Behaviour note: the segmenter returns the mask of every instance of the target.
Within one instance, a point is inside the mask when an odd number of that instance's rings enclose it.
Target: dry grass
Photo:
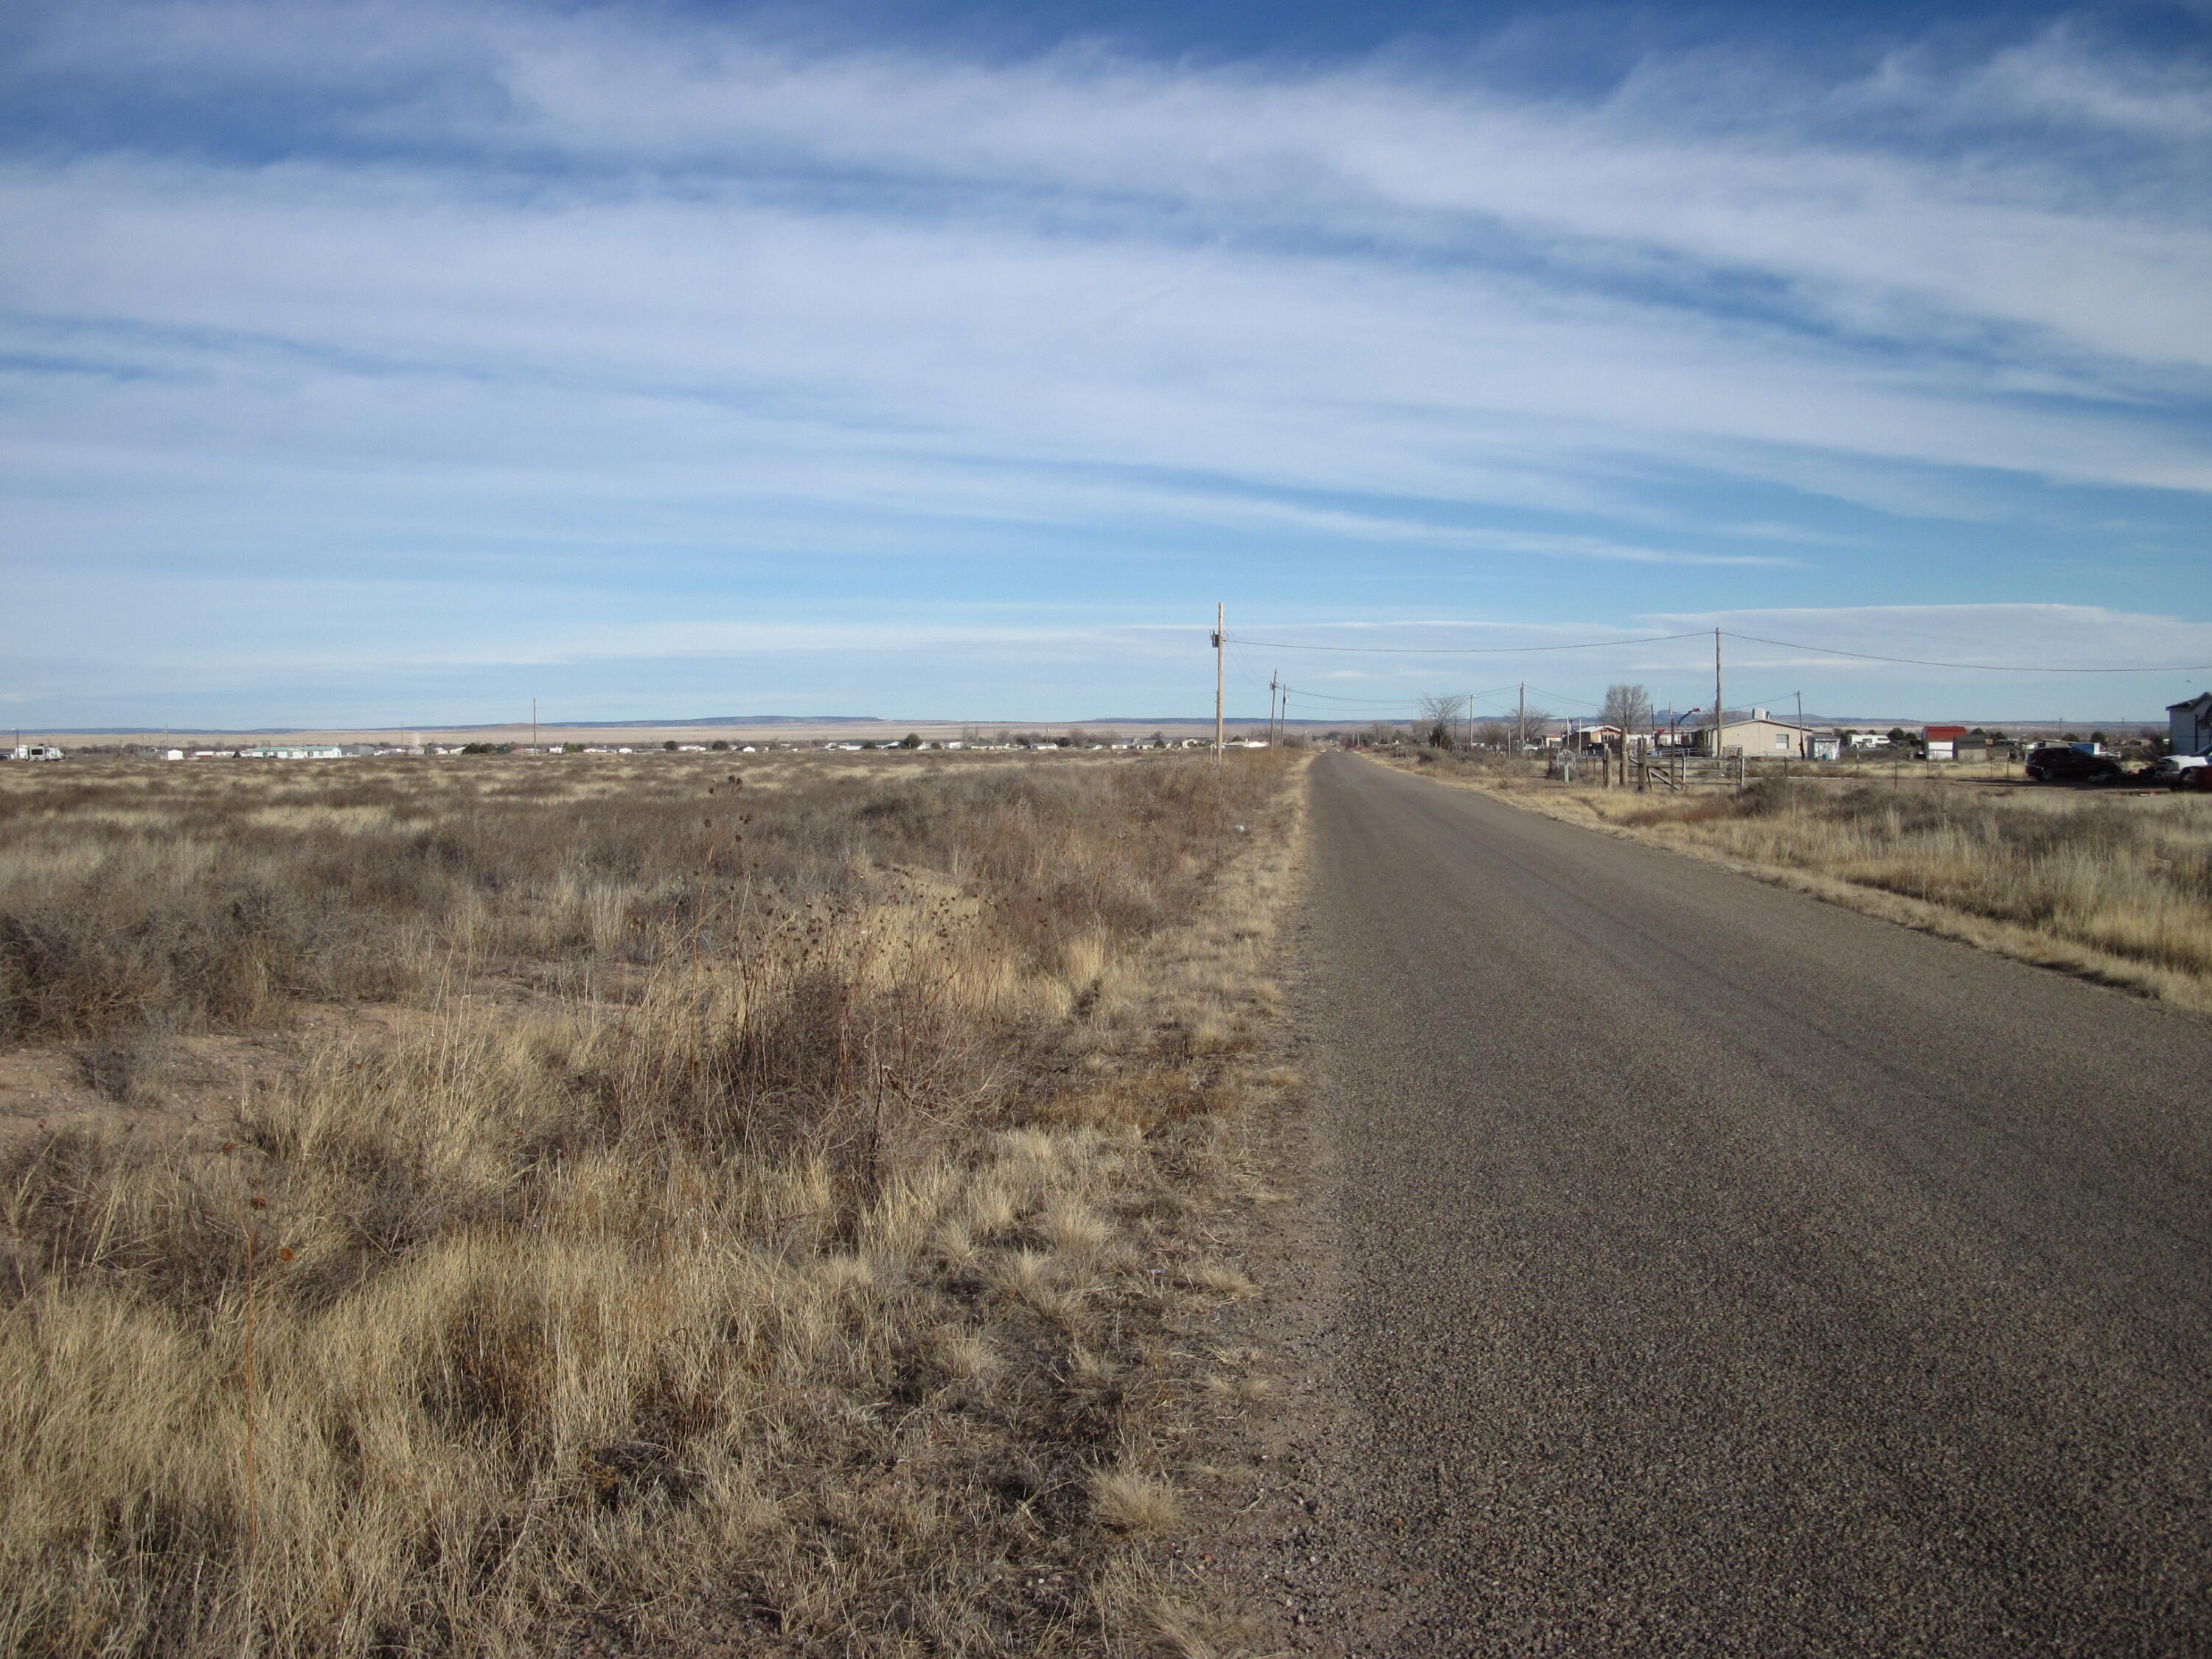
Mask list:
[[[1170,1532],[1182,1523],[1183,1511],[1172,1486],[1133,1468],[1119,1466],[1093,1471],[1089,1485],[1095,1511],[1103,1524],[1121,1531],[1155,1535]]]
[[[1713,790],[1678,797],[1540,784],[1528,778],[1446,769],[1443,779],[1497,790],[1524,806],[1705,855],[1882,916],[2197,1008],[2212,1011],[2212,799],[2159,792],[2098,793],[1964,779],[1837,781],[1770,777],[1741,792]]]
[[[112,1098],[159,1088],[145,1054],[174,1030],[286,1023],[319,1000],[380,997],[412,1010],[375,1040],[300,1040],[295,1068],[198,1133],[137,1133],[133,1115],[26,1141],[0,1171],[0,1652],[32,1654],[522,1652],[586,1643],[604,1650],[1017,1654],[1146,1650],[1164,1627],[1142,1542],[1176,1524],[1168,1454],[1179,1401],[1204,1388],[1164,1335],[1181,1308],[1240,1291],[1182,1221],[1234,1158],[1299,809],[1281,758],[1020,759],[878,770],[796,759],[732,773],[720,756],[611,764],[518,760],[9,775],[0,798],[0,1006],[14,1037],[73,1042]]]

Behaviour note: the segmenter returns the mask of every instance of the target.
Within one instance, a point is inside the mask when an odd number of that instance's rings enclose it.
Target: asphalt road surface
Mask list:
[[[1345,1364],[1359,1443],[1341,1478],[1342,1595],[1386,1586],[1401,1605],[1384,1646],[1406,1654],[2179,1654],[2212,1649],[2212,1023],[1802,898],[1681,857],[1565,825],[1347,756],[1317,762],[1308,1009],[1337,1148]]]

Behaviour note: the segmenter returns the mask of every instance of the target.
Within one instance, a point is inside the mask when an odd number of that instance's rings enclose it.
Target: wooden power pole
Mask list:
[[[1723,745],[1725,707],[1723,685],[1722,631],[1717,626],[1715,630],[1715,670],[1716,680],[1713,752],[1718,766],[1721,781],[1725,782],[1725,760]]]
[[[1518,711],[1516,716],[1516,755],[1525,755],[1526,746],[1526,687],[1524,683],[1519,686],[1518,701]]]
[[[1212,638],[1217,654],[1216,732],[1215,751],[1218,762],[1224,753],[1224,697],[1225,687],[1225,615],[1224,605],[1217,603],[1217,626]]]

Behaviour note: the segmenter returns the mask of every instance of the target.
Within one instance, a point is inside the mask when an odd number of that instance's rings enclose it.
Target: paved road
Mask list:
[[[1403,1653],[2168,1654],[2212,1650],[2212,1024],[1342,756],[1316,763],[1310,1009],[1337,1149],[1347,1369],[1360,1439],[1340,1474],[1340,1595],[1400,1591],[1401,1612],[1384,1645]]]

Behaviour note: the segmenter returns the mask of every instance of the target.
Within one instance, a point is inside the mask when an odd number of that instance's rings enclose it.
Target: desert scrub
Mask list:
[[[0,1039],[88,1036],[157,1015],[182,1029],[279,1022],[301,1000],[434,1000],[460,975],[649,966],[700,943],[721,951],[765,914],[817,897],[844,903],[911,866],[988,902],[1030,965],[1047,966],[1089,935],[1127,939],[1173,913],[1208,866],[1224,810],[1206,769],[1166,756],[1103,763],[1079,756],[883,763],[781,756],[739,769],[729,756],[624,757],[376,759],[313,766],[246,762],[97,767],[57,780],[10,769],[0,787]],[[740,882],[750,906],[730,902]]]
[[[132,1119],[26,1139],[0,1166],[0,1652],[101,1654],[505,1652],[703,1643],[788,1653],[1142,1651],[1153,1628],[1143,1551],[1179,1514],[1162,1440],[1176,1388],[1165,1325],[1177,1307],[1239,1291],[1177,1229],[1238,1104],[1226,1070],[1250,1044],[1295,800],[1279,757],[1048,758],[904,766],[667,757],[613,764],[497,759],[287,769],[116,769],[7,791],[6,916],[61,952],[7,958],[15,1033],[75,1040],[228,1020],[278,1022],[313,997],[379,996],[413,1008],[386,1033],[301,1042],[295,1066],[200,1133],[136,1133]],[[252,997],[218,991],[252,963]]]
[[[2203,796],[2141,793],[2103,794],[1975,781],[1916,781],[1901,785],[1809,778],[1767,778],[1742,791],[1712,789],[1677,796],[1527,784],[1511,794],[1517,804],[1785,876],[1824,896],[2032,960],[2089,974],[2197,1008],[2212,1008],[2212,807]]]
[[[1856,886],[1894,893],[2028,929],[2192,978],[2212,979],[2212,821],[2197,799],[2170,796],[2084,801],[2079,794],[1933,786],[1893,790],[1867,785],[1836,788],[1777,780],[1735,794],[1631,814],[1622,821],[1634,824],[1684,823],[1709,844],[1747,860],[1814,871]]]

